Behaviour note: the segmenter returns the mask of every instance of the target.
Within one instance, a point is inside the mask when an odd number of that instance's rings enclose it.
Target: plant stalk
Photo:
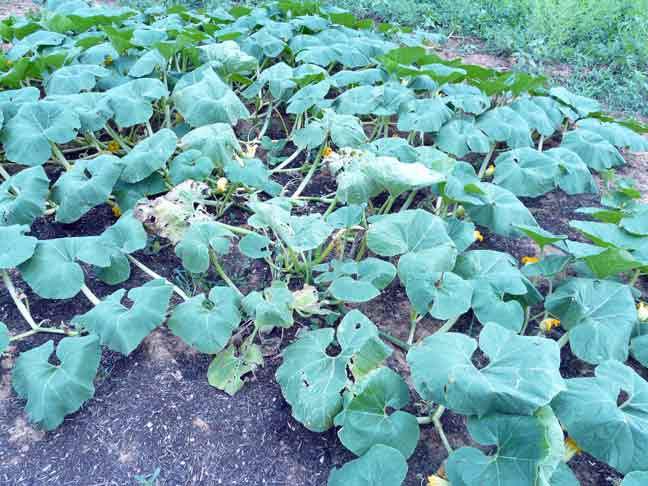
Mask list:
[[[155,279],[160,279],[172,287],[174,292],[184,300],[189,300],[189,298],[185,292],[181,289],[172,283],[167,279],[158,274],[149,268],[141,262],[130,255],[126,255],[129,260],[137,267],[152,278]]]

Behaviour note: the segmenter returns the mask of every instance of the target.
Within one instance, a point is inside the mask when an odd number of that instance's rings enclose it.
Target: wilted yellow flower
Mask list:
[[[224,193],[227,189],[229,182],[227,178],[223,177],[222,177],[217,180],[216,189],[216,193],[220,194]]]
[[[442,478],[437,475],[430,475],[428,478],[428,486],[449,486],[450,484],[449,482]]]
[[[329,147],[326,147],[322,150],[322,154],[325,158],[330,156],[333,154],[333,150]]]
[[[114,140],[112,140],[108,142],[107,147],[108,151],[109,151],[114,154],[115,153],[116,153],[120,150],[120,146],[118,142]]]
[[[487,169],[486,168],[485,175],[488,177],[490,177],[494,174],[495,170],[495,166],[492,164],[490,164]]]
[[[546,333],[550,331],[552,329],[556,327],[560,326],[561,322],[559,319],[551,318],[546,318],[548,319],[544,319],[540,322],[539,327],[542,331]]]
[[[104,65],[107,66],[111,65],[113,63],[113,59],[112,56],[108,55],[106,55],[104,59]]]
[[[484,237],[479,230],[474,230],[474,240],[477,241],[481,242],[484,241]]]
[[[179,124],[184,122],[184,118],[181,113],[177,112],[175,114],[175,121],[178,125]]]
[[[639,321],[644,322],[648,322],[648,304],[642,301],[640,301],[637,305],[637,310]]]
[[[115,204],[111,207],[113,215],[117,218],[119,218],[122,214],[122,212],[119,206]]]
[[[567,437],[565,440],[565,454],[564,458],[565,462],[569,461],[573,456],[583,451],[574,440],[572,437]]]
[[[527,265],[537,263],[541,260],[537,257],[529,256],[523,256],[521,259],[521,261],[523,265]]]

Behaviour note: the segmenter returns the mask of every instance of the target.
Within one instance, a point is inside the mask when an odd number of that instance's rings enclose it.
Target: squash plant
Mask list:
[[[612,177],[627,151],[647,151],[646,125],[605,115],[597,102],[525,74],[493,70],[436,56],[428,34],[356,18],[347,12],[310,1],[280,0],[261,7],[202,10],[157,6],[139,10],[49,0],[38,14],[0,21],[0,37],[12,46],[0,55],[0,267],[3,283],[25,323],[0,322],[0,353],[38,333],[53,339],[19,354],[11,375],[31,421],[51,431],[92,397],[103,346],[128,356],[155,328],[163,325],[199,352],[214,356],[206,376],[214,387],[234,395],[264,359],[259,336],[311,320],[283,350],[276,378],[295,419],[314,432],[336,429],[341,443],[358,457],[330,474],[328,485],[398,486],[405,481],[408,460],[420,442],[420,428],[432,425],[449,454],[442,473],[430,477],[430,484],[578,485],[568,465],[578,447],[626,475],[625,484],[642,484],[647,465],[646,382],[635,369],[648,365],[648,312],[636,284],[648,271],[648,210],[631,181]],[[580,209],[583,220],[569,223],[583,238],[574,239],[542,229],[521,198],[536,198],[558,189],[570,195],[598,192],[597,172],[608,182],[600,207]],[[186,275],[216,275],[222,284],[189,291],[145,266],[138,257],[152,236],[172,246]],[[378,299],[388,287],[402,286],[411,306],[405,341],[391,335],[353,306]],[[99,206],[109,205],[118,220],[99,234],[39,240],[29,232],[40,217],[73,224]],[[82,293],[92,308],[57,327],[34,321],[27,299],[15,286],[18,277],[42,299],[71,299]],[[521,265],[509,254],[474,246],[486,230],[503,238],[531,238],[539,250]],[[232,258],[257,260],[268,267],[272,282],[265,288],[244,288],[226,273]],[[469,435],[486,449],[450,446],[441,419],[446,410],[467,417]],[[560,349],[569,342],[571,354],[593,367],[591,377],[562,378]],[[394,345],[405,352],[411,376],[402,376],[386,364]],[[454,331],[462,316],[474,316],[479,339]],[[416,328],[426,318],[438,324],[435,332],[416,342]],[[134,271],[146,273],[152,280],[128,291],[124,286]],[[115,288],[101,300],[90,290],[95,278]],[[230,218],[233,208],[246,213],[244,220]],[[489,364],[480,366],[474,356],[486,356]]]

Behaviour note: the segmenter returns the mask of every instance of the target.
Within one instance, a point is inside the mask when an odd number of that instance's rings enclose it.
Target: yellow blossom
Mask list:
[[[13,61],[10,59],[9,58],[6,62],[7,66],[11,67],[13,65]]]
[[[224,193],[227,189],[229,182],[227,178],[223,177],[222,177],[217,180],[216,189],[216,193],[220,194]]]
[[[113,59],[112,56],[108,55],[106,55],[104,59],[104,65],[107,66],[111,65],[113,63]]]
[[[108,151],[109,151],[114,154],[115,153],[117,153],[120,149],[119,143],[117,141],[113,140],[112,140],[108,142],[107,147]]]
[[[333,154],[333,150],[329,147],[324,147],[324,149],[322,150],[322,154],[324,158],[329,157]]]
[[[537,263],[541,260],[537,257],[531,256],[523,256],[521,260],[521,261],[523,265],[527,265]]]
[[[428,481],[427,485],[430,486],[449,486],[450,483],[437,475],[431,475],[428,477]]]
[[[637,310],[639,321],[644,322],[648,322],[648,304],[642,301],[637,304]]]
[[[574,440],[572,437],[567,437],[565,440],[565,454],[564,458],[565,462],[569,461],[573,456],[583,451]]]
[[[111,207],[113,215],[117,218],[119,218],[122,214],[122,212],[119,206],[117,205],[112,205],[112,207]]]
[[[542,331],[546,333],[550,331],[554,328],[560,326],[561,322],[559,319],[551,318],[546,318],[548,319],[544,319],[540,322],[539,327]]]
[[[258,146],[255,144],[249,144],[251,145],[247,145],[245,153],[246,157],[251,159],[255,157]]]
[[[494,173],[495,171],[495,167],[492,163],[491,165],[489,165],[485,172],[485,174],[487,177],[491,177]]]
[[[481,242],[484,241],[484,237],[479,230],[475,230],[474,233],[474,240],[477,241]]]
[[[184,117],[178,112],[176,112],[175,115],[175,121],[178,125],[179,124],[184,122]]]

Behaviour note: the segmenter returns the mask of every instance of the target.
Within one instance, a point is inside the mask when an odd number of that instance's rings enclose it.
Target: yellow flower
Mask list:
[[[113,140],[112,140],[108,142],[107,147],[108,151],[109,151],[114,154],[115,153],[117,153],[120,149],[119,143],[117,141]]]
[[[637,310],[639,321],[644,322],[648,322],[648,304],[642,301],[637,304]]]
[[[521,261],[523,265],[527,265],[537,263],[541,260],[537,257],[529,256],[523,256],[521,260]]]
[[[542,331],[546,333],[550,331],[554,328],[560,326],[561,322],[559,319],[552,318],[549,318],[542,320],[539,325],[539,327]]]
[[[479,230],[474,230],[474,240],[477,241],[481,242],[484,241],[484,237]]]
[[[428,478],[428,486],[449,486],[450,484],[449,482],[442,478],[436,475],[430,475]]]
[[[106,55],[104,59],[104,65],[107,66],[111,65],[113,63],[113,59],[112,56],[108,55]]]
[[[251,159],[255,157],[258,146],[255,144],[249,144],[251,145],[247,145],[245,153],[246,157]]]
[[[113,215],[117,218],[119,218],[122,214],[122,212],[118,205],[112,205],[112,207],[111,207]]]
[[[495,171],[495,167],[492,163],[491,165],[489,165],[485,172],[485,174],[487,177],[491,177],[494,173]]]
[[[227,189],[229,182],[227,178],[223,177],[222,177],[217,180],[216,189],[216,193],[220,194],[224,193]]]
[[[564,458],[565,462],[569,461],[573,456],[583,451],[574,440],[572,437],[567,437],[565,440],[565,453]]]
[[[324,158],[329,157],[333,154],[333,150],[329,147],[325,147],[322,151],[322,154]]]
[[[11,67],[13,65],[13,61],[10,59],[9,58],[6,62],[7,66]]]
[[[184,122],[184,117],[178,112],[176,112],[175,115],[175,121],[178,125],[179,124]]]

